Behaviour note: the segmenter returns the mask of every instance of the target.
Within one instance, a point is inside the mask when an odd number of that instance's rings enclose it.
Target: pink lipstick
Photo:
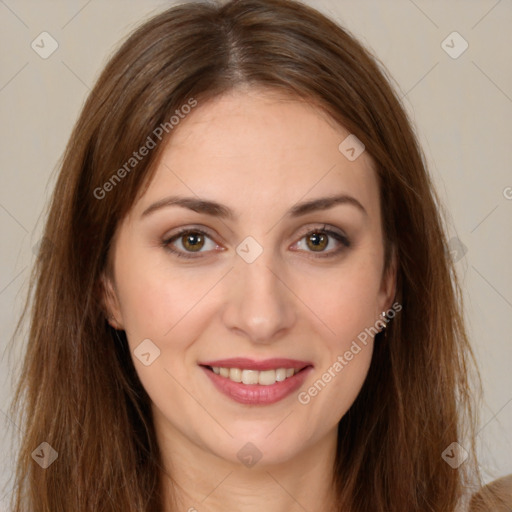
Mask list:
[[[239,403],[253,405],[269,405],[285,398],[298,389],[303,383],[307,375],[313,367],[311,362],[285,358],[276,358],[258,361],[246,358],[231,358],[211,361],[201,362],[200,365],[217,390]]]

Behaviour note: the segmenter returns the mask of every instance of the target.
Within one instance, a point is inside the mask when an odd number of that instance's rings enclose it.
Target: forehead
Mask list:
[[[339,144],[350,134],[347,130],[333,121],[328,115],[312,104],[292,96],[272,91],[251,88],[242,90],[235,90],[198,105],[175,128],[167,142],[152,180],[138,207],[140,209],[168,194],[178,193],[209,198],[230,206],[234,211],[274,211],[281,206],[288,206],[300,200],[341,193],[355,195],[371,212],[378,200],[378,187],[371,157],[365,151],[354,161],[350,161],[339,151]]]

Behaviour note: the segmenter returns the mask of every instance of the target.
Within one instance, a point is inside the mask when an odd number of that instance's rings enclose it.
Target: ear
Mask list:
[[[118,296],[113,278],[104,271],[100,277],[99,290],[100,288],[100,301],[108,322],[115,330],[124,330]]]
[[[396,293],[397,271],[398,264],[396,250],[394,246],[391,249],[390,260],[387,268],[383,273],[378,301],[379,310],[378,315],[385,311],[388,311],[392,306]]]

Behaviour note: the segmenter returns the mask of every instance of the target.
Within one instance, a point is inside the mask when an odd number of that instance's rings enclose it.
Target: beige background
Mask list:
[[[512,140],[512,3],[507,1],[345,0],[312,0],[306,2],[338,20],[378,56],[390,73],[415,124],[431,170],[450,217],[449,233],[468,249],[457,263],[464,287],[470,332],[484,381],[485,393],[479,438],[482,469],[487,481],[512,471],[512,348],[511,341],[512,321]],[[0,433],[11,422],[6,413],[11,394],[11,377],[16,360],[9,360],[4,350],[13,331],[34,257],[33,248],[41,236],[42,213],[51,192],[56,167],[83,102],[104,63],[119,41],[144,18],[172,4],[164,1],[46,0],[0,0],[0,114],[2,121],[0,129],[0,220],[1,234],[0,257]],[[8,483],[0,493],[0,510],[11,485],[14,443],[3,433],[1,445],[0,484]],[[42,32],[47,30],[60,46],[48,59],[42,59],[31,47],[31,43]],[[440,44],[455,30],[470,44],[464,53],[453,60]],[[447,39],[454,52],[463,41]]]

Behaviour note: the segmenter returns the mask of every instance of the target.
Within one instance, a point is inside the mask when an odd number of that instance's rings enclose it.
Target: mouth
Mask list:
[[[262,361],[258,361],[243,358],[219,360],[199,364],[219,392],[240,403],[255,405],[261,405],[274,403],[288,396],[304,382],[306,375],[314,366],[309,362],[286,359],[274,359]]]

